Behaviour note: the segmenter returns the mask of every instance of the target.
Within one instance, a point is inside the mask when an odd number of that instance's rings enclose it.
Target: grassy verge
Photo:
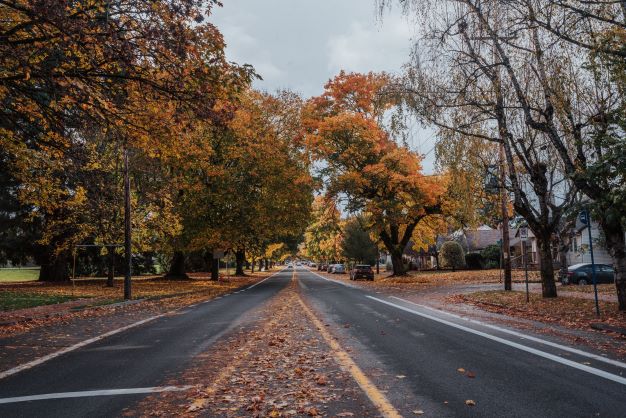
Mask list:
[[[50,295],[38,293],[18,292],[0,292],[0,311],[8,311],[29,308],[38,306],[56,304],[65,302],[76,299],[76,297],[65,295],[50,294]]]
[[[0,282],[11,282],[32,281],[37,280],[39,275],[39,267],[33,268],[0,268]]]
[[[88,305],[93,306],[100,304],[106,304],[121,300],[123,296],[123,280],[115,280],[113,287],[106,287],[104,280],[77,280],[73,283],[43,283],[39,282],[7,284],[3,285],[1,294],[0,309],[5,310],[13,310],[64,302],[80,298],[92,298],[93,302]],[[148,299],[155,300],[177,296],[196,294],[206,294],[210,295],[222,293],[230,289],[247,284],[266,276],[272,272],[249,274],[245,277],[224,277],[219,281],[210,281],[208,273],[190,273],[191,278],[187,280],[168,280],[158,277],[133,280],[132,291],[134,299]]]
[[[594,292],[593,285],[569,285],[567,286],[561,286],[560,290],[568,292],[573,292],[586,293],[593,294]],[[614,284],[597,284],[598,294],[604,294],[613,295],[617,292]]]

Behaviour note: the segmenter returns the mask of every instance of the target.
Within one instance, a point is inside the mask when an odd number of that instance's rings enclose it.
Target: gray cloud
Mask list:
[[[400,72],[404,63],[408,61],[415,27],[400,13],[398,8],[388,11],[379,19],[374,0],[225,0],[223,8],[216,8],[211,19],[223,33],[227,44],[227,54],[230,60],[253,65],[264,80],[255,83],[256,88],[271,91],[284,88],[295,91],[306,97],[321,94],[324,84],[341,70],[362,72],[375,71]],[[417,152],[425,153],[433,148],[432,131],[416,129],[411,144]],[[426,171],[432,171],[432,151],[424,164]]]

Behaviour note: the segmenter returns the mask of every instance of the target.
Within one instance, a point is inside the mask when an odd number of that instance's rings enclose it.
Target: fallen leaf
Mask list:
[[[308,409],[307,414],[310,416],[319,416],[320,414],[318,410],[314,407],[312,407]]]
[[[474,400],[466,400],[465,403],[466,405],[471,406],[475,406],[476,404]]]
[[[190,406],[188,407],[187,412],[192,412],[200,410],[205,408],[207,402],[207,398],[199,398],[194,400]]]
[[[463,368],[459,368],[456,370],[460,373],[465,373],[466,370]]]
[[[466,376],[469,378],[474,378],[476,377],[474,373],[470,372],[467,372]]]
[[[419,415],[423,415],[424,413],[424,411],[422,410],[416,410],[412,411],[414,413],[412,414]]]
[[[396,375],[396,378],[401,379],[403,379],[407,377],[404,375]]]

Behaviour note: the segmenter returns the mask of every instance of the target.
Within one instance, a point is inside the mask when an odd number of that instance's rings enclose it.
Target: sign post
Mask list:
[[[525,273],[526,300],[527,303],[529,303],[529,287],[528,272],[526,252],[526,241],[528,237],[528,227],[520,227],[520,236],[522,243],[522,256],[524,265]]]
[[[599,316],[600,314],[598,297],[597,286],[596,268],[595,267],[593,248],[592,240],[591,227],[591,221],[589,212],[588,208],[580,213],[579,220],[587,226],[589,243],[589,247],[591,259],[592,269],[592,281],[594,289],[595,306],[596,310],[596,315]]]

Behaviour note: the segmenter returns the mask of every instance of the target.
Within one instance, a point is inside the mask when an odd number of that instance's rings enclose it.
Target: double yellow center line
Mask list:
[[[342,369],[348,371],[356,382],[375,406],[385,418],[402,418],[401,414],[396,410],[384,394],[374,384],[365,374],[348,354],[326,329],[324,325],[304,302],[298,291],[298,300],[308,318],[312,321],[332,351],[335,359]],[[293,282],[297,282],[297,277],[295,268],[292,277]]]

